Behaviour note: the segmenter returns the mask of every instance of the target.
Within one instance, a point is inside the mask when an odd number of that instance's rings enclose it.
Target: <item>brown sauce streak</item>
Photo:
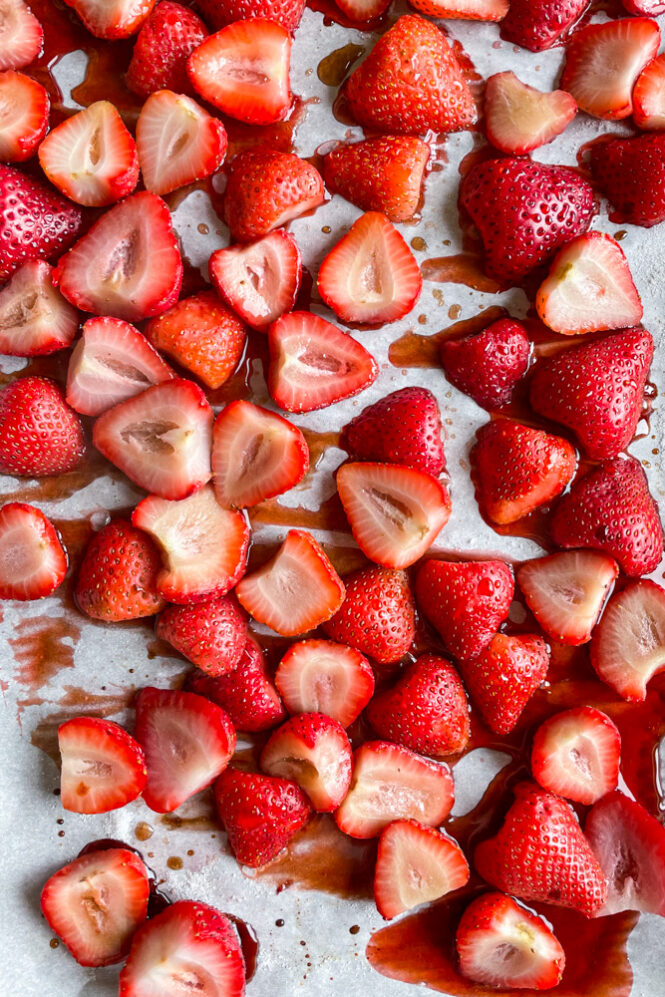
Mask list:
[[[80,628],[66,617],[37,616],[39,617],[25,617],[17,622],[15,629],[15,636],[9,639],[17,666],[14,672],[14,679],[21,685],[36,691],[41,688],[62,669],[74,667],[75,644],[80,635]],[[70,639],[74,644],[64,642]]]

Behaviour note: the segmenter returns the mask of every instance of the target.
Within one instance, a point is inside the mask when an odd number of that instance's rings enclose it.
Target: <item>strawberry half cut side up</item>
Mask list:
[[[633,119],[638,128],[650,131],[660,131],[665,129],[665,54],[660,54],[647,65],[640,75],[633,90]],[[661,4],[662,11],[665,11],[665,4]]]
[[[348,727],[359,715],[372,697],[375,686],[374,673],[367,659],[355,648],[330,641],[312,639],[293,643],[280,662],[275,675],[275,684],[289,713],[322,713],[336,720],[344,727]]]
[[[571,800],[587,805],[591,804],[616,788],[618,781],[621,743],[620,734],[614,723],[605,713],[588,706],[582,706],[557,713],[542,724],[534,735],[531,757],[532,773],[537,782],[545,789]]]
[[[493,75],[488,79],[485,91],[485,106],[486,128],[489,141],[499,150],[508,154],[523,155],[550,142],[565,130],[577,113],[576,100],[566,91],[543,92],[522,82],[511,70]]]
[[[58,741],[61,758],[60,800],[64,809],[71,812],[87,814],[105,813],[121,807],[137,798],[144,789],[148,776],[142,748],[124,729],[114,722],[95,717],[77,717],[60,725],[58,729]]]
[[[0,116],[0,161],[9,162],[24,162],[32,157],[45,136],[49,121],[50,103],[48,93],[42,85],[27,75],[10,70],[0,72],[0,105],[2,109]]]
[[[0,70],[15,69],[29,65],[41,54],[44,37],[42,25],[23,0],[2,0],[2,18],[0,22]]]
[[[624,699],[630,701],[644,701],[647,691],[647,685],[651,678],[665,668],[665,589],[649,579],[642,579],[627,586],[612,596],[592,637],[591,648],[591,661],[599,677]]]
[[[12,502],[0,507],[0,599],[27,601],[38,599],[51,595],[65,579],[68,563],[67,554],[54,527],[39,509],[23,503]]]
[[[31,260],[26,262],[16,270],[9,281],[0,291],[0,352],[5,355],[27,357],[50,354],[72,345],[78,326],[78,313],[52,284],[52,268],[45,261]]]
[[[156,0],[102,0],[66,0],[67,4],[74,9],[86,28],[93,36],[112,40],[122,38],[126,38],[136,33],[153,9]]]

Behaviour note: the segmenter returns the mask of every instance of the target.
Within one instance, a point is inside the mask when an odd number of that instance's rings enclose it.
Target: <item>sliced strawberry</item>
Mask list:
[[[553,47],[567,34],[589,5],[589,0],[511,0],[508,13],[501,25],[501,37],[532,51],[539,51]]]
[[[204,601],[227,593],[244,574],[249,540],[249,528],[242,513],[223,509],[216,501],[212,487],[206,486],[181,501],[171,501],[152,495],[143,500],[132,513],[132,523],[151,534],[160,547],[164,566],[157,577],[157,589],[169,601],[181,604]]]
[[[599,624],[593,634],[591,646],[591,661],[598,675],[621,696],[628,701],[642,701],[646,698],[647,685],[651,678],[665,668],[665,590],[653,581],[642,579],[629,585],[612,596]]]
[[[258,17],[273,20],[280,24],[287,30],[293,33],[300,23],[306,0],[227,0],[221,5],[218,0],[198,0],[198,4],[207,22],[217,29],[234,22]]]
[[[509,403],[516,385],[529,368],[531,344],[521,323],[512,319],[499,319],[477,334],[457,339],[448,339],[443,341],[440,348],[441,360],[447,379],[456,387],[468,395],[479,405],[489,410],[499,408]]]
[[[231,672],[239,665],[247,639],[247,623],[246,616],[232,596],[222,596],[194,605],[169,605],[160,615],[156,624],[157,637],[168,642],[190,661],[208,674],[215,676]]]
[[[61,761],[60,799],[64,809],[72,812],[90,814],[104,813],[121,807],[137,798],[145,787],[147,776],[144,754],[139,744],[118,724],[95,717],[78,717],[58,726],[58,739]]]
[[[410,0],[410,4],[413,8],[426,15],[434,18],[478,20],[487,21],[501,21],[506,15],[509,8],[509,0]]]
[[[659,131],[665,129],[665,52],[648,63],[638,78],[633,90],[632,98],[633,104],[633,119],[639,129]],[[665,12],[665,3],[662,7]]]
[[[492,639],[486,648],[476,657],[463,661],[460,666],[466,686],[486,725],[494,734],[507,734],[515,728],[523,711],[533,694],[546,678],[550,659],[548,647],[541,637],[529,634],[510,636],[499,632]]]
[[[189,380],[173,379],[154,386],[104,412],[96,421],[93,428],[93,441],[98,450],[139,486],[164,498],[175,500],[184,498],[199,489],[211,476],[210,460],[213,414],[202,390]]]
[[[189,92],[191,87],[186,68],[187,56],[209,35],[206,26],[193,10],[171,0],[160,0],[140,29],[135,42],[130,63],[125,78],[128,88],[144,99],[154,92],[166,88],[180,94]]]
[[[422,287],[422,278],[415,258],[403,238],[386,217],[378,212],[368,212],[355,221],[349,231],[326,256],[320,266],[317,285],[321,298],[346,323],[381,324],[392,322],[406,315],[418,300]]]
[[[27,357],[50,354],[71,345],[78,327],[78,314],[52,284],[52,269],[45,261],[29,260],[17,269],[8,282],[0,291],[0,354]]]
[[[329,641],[314,639],[293,643],[282,659],[275,674],[275,684],[290,714],[321,713],[333,718],[347,728],[359,715],[372,697],[375,686],[374,674],[368,661],[360,652],[351,647]]]
[[[225,508],[239,508],[251,506],[289,490],[300,482],[309,469],[309,450],[302,431],[279,415],[249,402],[238,400],[227,405],[216,419],[213,430],[212,466],[216,498]]]
[[[335,5],[349,20],[357,22],[360,24],[382,16],[390,5],[390,0],[335,0]]]
[[[97,38],[111,39],[126,38],[137,32],[153,8],[156,0],[65,0],[65,2],[75,10],[87,30]]]
[[[42,85],[22,73],[9,70],[0,73],[0,160],[6,162],[21,162],[30,158],[44,138],[48,127],[50,106],[48,94]]]
[[[16,379],[0,389],[0,472],[16,476],[40,477],[63,474],[76,469],[84,459],[87,449],[82,425],[78,416],[65,402],[61,389],[55,382],[40,377],[30,376]]]
[[[146,919],[150,887],[147,868],[133,849],[114,848],[90,852],[79,857],[49,878],[41,892],[41,910],[51,930],[60,937],[77,962],[85,966],[104,966],[122,961],[129,948],[133,934]]]
[[[292,412],[307,412],[322,408],[356,394],[373,383],[378,374],[378,367],[372,355],[352,337],[313,313],[296,311],[281,317],[269,328],[270,365],[268,375],[268,384],[271,396],[282,409]]]
[[[43,45],[43,30],[39,21],[22,0],[2,0],[2,16],[0,20],[0,70],[15,69],[28,65],[40,55]]]
[[[544,788],[560,796],[587,805],[591,804],[615,788],[618,783],[621,741],[618,729],[606,714],[590,706],[582,706],[557,713],[542,724],[534,734],[531,756],[531,766],[534,779]]]
[[[657,133],[640,135],[624,139],[618,137],[592,147],[589,157],[589,163],[593,177],[601,191],[608,199],[615,210],[611,220],[619,220],[644,227],[650,227],[665,220],[665,134]]]
[[[343,583],[321,547],[311,535],[305,531],[292,529],[274,556],[259,569],[242,579],[235,589],[240,604],[257,620],[284,636],[296,636],[308,632],[332,617],[342,604],[345,591]]]
[[[68,563],[67,554],[54,527],[39,509],[23,503],[11,502],[0,507],[0,599],[12,599],[28,601],[51,595],[65,579]]]
[[[564,90],[543,92],[522,82],[511,70],[490,76],[485,89],[485,112],[487,136],[492,145],[503,152],[515,155],[523,155],[550,142],[565,130],[577,113],[576,100]]]
[[[622,4],[629,13],[634,14],[640,14],[650,16],[655,16],[665,12],[665,2],[662,0],[622,0]]]

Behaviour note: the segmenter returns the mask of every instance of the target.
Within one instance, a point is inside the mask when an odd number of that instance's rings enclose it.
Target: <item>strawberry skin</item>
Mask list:
[[[461,664],[462,675],[471,697],[489,728],[494,734],[506,734],[514,729],[529,699],[545,679],[549,664],[549,654],[547,646],[540,636],[531,635],[509,636],[499,632],[492,639],[489,644],[477,657],[466,660]]]
[[[23,73],[8,70],[0,73],[0,100],[3,111],[0,127],[0,162],[22,162],[29,159],[43,140],[47,130],[49,121],[50,102],[48,94],[42,85]]]
[[[665,220],[665,133],[655,133],[623,139],[617,138],[592,146],[589,162],[594,180],[625,222],[645,227],[650,227]]]
[[[501,34],[502,38],[535,52],[552,47],[574,24],[589,5],[589,0],[511,0],[509,10],[501,25]]]
[[[31,376],[13,381],[0,390],[0,472],[20,476],[40,477],[67,473],[80,465],[86,453],[86,445],[82,425],[78,416],[65,402],[61,389],[54,382],[44,378]]]
[[[124,806],[139,796],[145,787],[147,776],[144,754],[139,744],[118,724],[96,717],[78,717],[58,726],[58,741],[61,758],[61,785],[60,799],[65,811],[87,814],[105,813]]]
[[[239,663],[247,637],[247,623],[245,615],[231,596],[221,596],[215,599],[193,605],[170,605],[160,615],[156,624],[156,632],[158,637],[168,642],[191,662],[211,676],[223,675],[234,670]]]
[[[305,5],[305,0],[246,0],[224,0],[224,4],[216,0],[198,0],[198,5],[208,23],[217,30],[236,21],[260,18],[273,20],[280,24],[289,32],[293,32],[300,22]]]
[[[68,565],[68,558],[59,536],[52,524],[39,509],[23,503],[11,502],[0,507],[0,600],[11,599],[26,601],[38,599],[51,595],[64,580]]]
[[[188,55],[209,35],[205,24],[192,10],[170,0],[161,0],[143,24],[136,38],[130,63],[126,75],[126,83],[130,90],[144,98],[161,89],[168,89],[180,94],[190,92],[191,86],[186,68]]]
[[[527,371],[530,359],[531,345],[522,324],[514,319],[500,319],[479,333],[459,339],[445,340],[441,345],[441,361],[448,380],[456,387],[468,395],[480,406],[489,410],[502,407],[510,402],[514,387]]]

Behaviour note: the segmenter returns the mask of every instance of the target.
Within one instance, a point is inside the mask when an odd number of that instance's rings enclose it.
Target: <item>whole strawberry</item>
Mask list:
[[[589,0],[511,0],[509,10],[501,25],[501,37],[532,51],[540,51],[551,47],[570,29],[589,5]]]
[[[247,630],[246,615],[232,596],[227,595],[197,604],[168,606],[159,616],[156,626],[157,636],[167,641],[194,664],[212,676],[224,674],[234,670],[239,663],[246,642]]]
[[[197,4],[207,22],[216,30],[234,22],[255,18],[273,20],[279,23],[288,31],[293,32],[300,22],[305,5],[305,0],[245,0],[197,0]]]
[[[512,319],[500,319],[479,333],[459,339],[446,340],[441,345],[441,361],[448,380],[460,390],[467,394],[479,405],[487,409],[499,408],[510,402],[515,385],[523,376],[528,368],[531,349],[529,340],[521,323]]]
[[[82,462],[86,452],[86,444],[80,417],[67,405],[62,391],[52,380],[32,376],[17,379],[0,390],[0,472],[20,476],[39,477],[65,473],[74,469]]]
[[[191,86],[186,70],[187,57],[208,35],[208,30],[202,20],[190,9],[170,0],[161,0],[144,23],[136,38],[132,56],[126,75],[127,87],[143,98],[156,91],[166,89],[179,93],[191,93]]]
[[[600,189],[620,215],[620,221],[645,227],[650,227],[665,220],[665,133],[658,132],[627,138],[618,138],[594,145],[591,150],[589,162],[592,174]]]
[[[464,661],[461,665],[463,677],[472,699],[490,730],[497,734],[507,734],[515,727],[527,703],[546,676],[549,663],[549,652],[543,639],[533,635],[509,636],[499,632],[478,656]]]

